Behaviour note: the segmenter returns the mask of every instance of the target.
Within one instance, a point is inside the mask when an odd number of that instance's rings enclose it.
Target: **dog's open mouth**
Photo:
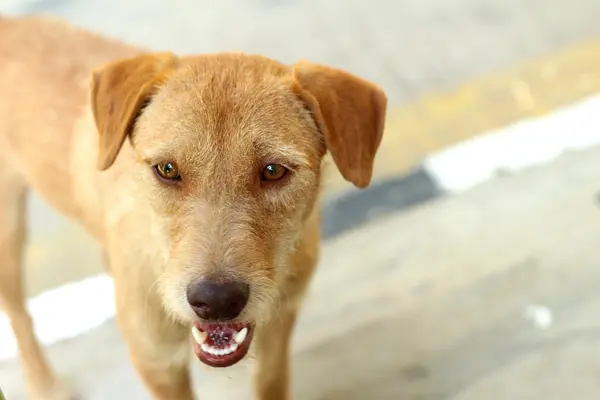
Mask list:
[[[237,323],[233,324],[229,323],[197,323],[192,328],[192,334],[194,341],[194,353],[201,362],[212,367],[228,367],[233,365],[240,361],[247,354],[252,338],[253,330],[250,324]]]

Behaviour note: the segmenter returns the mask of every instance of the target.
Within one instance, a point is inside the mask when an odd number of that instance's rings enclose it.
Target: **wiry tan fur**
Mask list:
[[[191,326],[198,318],[186,302],[185,287],[191,282],[216,272],[226,273],[250,284],[250,300],[239,319],[257,324],[253,346],[257,359],[255,398],[266,400],[289,399],[289,340],[298,310],[318,258],[320,236],[318,202],[323,156],[329,151],[342,175],[358,187],[366,187],[371,180],[373,160],[382,136],[387,98],[378,87],[346,72],[308,62],[287,66],[262,56],[226,53],[186,57],[148,52],[83,31],[56,20],[42,17],[0,18],[0,305],[8,315],[17,338],[31,399],[66,399],[72,396],[55,375],[33,333],[31,320],[25,309],[20,256],[26,239],[24,198],[30,188],[47,200],[55,209],[83,226],[102,246],[115,284],[118,321],[136,370],[155,399],[193,399],[188,374]],[[176,161],[184,178],[178,187],[158,181],[152,171],[153,164]],[[265,186],[257,178],[267,162],[288,166],[292,172],[281,182]]]

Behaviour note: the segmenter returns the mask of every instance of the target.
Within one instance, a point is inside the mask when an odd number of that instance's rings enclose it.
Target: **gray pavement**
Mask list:
[[[339,236],[324,245],[324,256],[301,317],[294,344],[294,390],[297,400],[345,399],[417,400],[516,400],[597,400],[600,396],[600,255],[597,244],[600,237],[600,209],[596,200],[599,189],[600,146],[581,152],[567,153],[548,165],[533,168],[520,174],[499,178],[458,196],[440,198],[409,211],[400,212]],[[88,399],[142,399],[147,397],[126,359],[125,350],[112,322],[84,336],[51,347],[51,359]],[[204,369],[195,364],[195,379],[202,399],[248,399],[248,365],[225,371]],[[0,371],[6,396],[11,400],[24,398],[15,362],[0,363]]]
[[[485,185],[462,196],[438,200],[408,212],[398,213],[325,243],[324,259],[297,333],[294,381],[297,399],[505,400],[524,399],[596,399],[600,397],[598,333],[600,260],[595,244],[600,232],[595,197],[600,148],[567,156],[550,165]],[[427,92],[451,90],[465,81],[528,58],[600,35],[600,2],[593,0],[464,0],[380,1],[352,0],[179,0],[175,2],[119,0],[0,0],[0,13],[47,12],[102,33],[154,49],[167,49],[183,53],[236,50],[264,53],[290,63],[302,57],[337,66],[379,82],[389,93],[392,107],[406,103]],[[125,357],[124,347],[112,323],[84,336],[49,348],[54,362],[89,399],[140,399],[146,396]],[[40,199],[33,197],[31,211],[32,239],[28,253],[29,293],[69,280],[75,280],[100,270],[97,248],[80,230],[48,210]],[[196,371],[197,382],[204,399],[246,399],[247,367],[226,372]],[[0,382],[9,400],[23,399],[20,375],[15,362],[0,363]],[[534,304],[546,305],[555,313],[552,327],[539,330],[523,313]],[[360,255],[347,249],[365,248]],[[338,285],[342,276],[347,285]]]

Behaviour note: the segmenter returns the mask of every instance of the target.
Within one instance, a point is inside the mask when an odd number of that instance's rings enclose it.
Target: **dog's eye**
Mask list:
[[[261,181],[276,181],[280,180],[286,176],[289,170],[283,166],[278,164],[269,164],[262,170],[261,177]]]
[[[177,164],[173,162],[167,162],[159,164],[154,166],[154,170],[159,178],[166,181],[180,181],[181,178]]]

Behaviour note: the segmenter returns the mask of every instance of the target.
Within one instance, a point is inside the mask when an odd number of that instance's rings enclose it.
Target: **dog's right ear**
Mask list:
[[[174,68],[177,60],[176,56],[171,53],[150,53],[127,59],[117,61],[106,65],[94,71],[91,80],[91,102],[92,110],[99,136],[98,169],[105,170],[113,164],[122,145],[127,135],[131,133],[136,118],[143,107],[162,84],[167,80]]]
[[[313,116],[323,135],[327,148],[343,177],[360,189],[366,187],[371,183],[375,156],[382,139],[386,117],[387,97],[382,89],[370,82],[344,71],[306,61],[302,61],[294,65],[293,70],[296,92],[312,112]]]

